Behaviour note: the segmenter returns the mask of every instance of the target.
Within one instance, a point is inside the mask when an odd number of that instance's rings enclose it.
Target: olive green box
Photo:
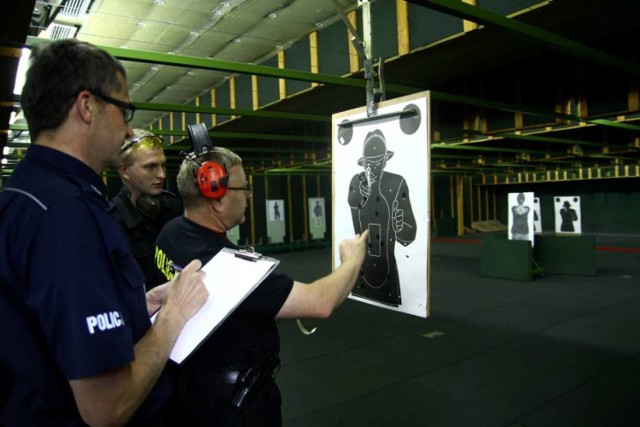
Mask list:
[[[544,267],[546,273],[554,274],[594,276],[597,274],[596,257],[596,242],[595,236],[589,235],[565,235],[557,234],[555,235],[540,235],[536,237],[534,253],[537,261]]]
[[[534,271],[532,259],[532,249],[530,241],[508,240],[506,235],[502,237],[491,237],[483,240],[481,254],[481,276],[514,280],[521,281],[530,281],[533,279]]]

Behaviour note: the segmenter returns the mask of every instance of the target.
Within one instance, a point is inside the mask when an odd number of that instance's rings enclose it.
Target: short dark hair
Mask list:
[[[126,77],[126,72],[119,61],[106,52],[88,43],[72,39],[66,39],[35,46],[32,51],[30,64],[21,96],[21,106],[28,124],[31,140],[34,141],[42,131],[58,128],[64,121],[78,93],[83,90],[88,90],[109,96],[122,88],[117,74]]]

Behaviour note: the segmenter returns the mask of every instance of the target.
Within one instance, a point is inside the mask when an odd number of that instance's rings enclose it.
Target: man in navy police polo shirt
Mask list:
[[[166,425],[166,403],[173,390],[164,367],[171,349],[183,325],[204,303],[207,297],[199,261],[191,262],[176,279],[145,294],[143,276],[131,253],[125,236],[107,211],[106,189],[99,175],[106,167],[117,168],[123,141],[133,135],[129,124],[135,107],[130,103],[124,70],[121,64],[105,52],[89,44],[71,40],[63,40],[35,49],[22,96],[22,104],[33,144],[0,192],[0,366],[4,385],[9,391],[3,406],[0,398],[0,425],[17,426],[66,425]],[[152,327],[148,315],[163,306]]]

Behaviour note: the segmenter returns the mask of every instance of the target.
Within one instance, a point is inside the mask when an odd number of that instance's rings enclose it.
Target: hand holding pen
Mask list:
[[[147,294],[147,302],[149,313],[153,313],[161,307],[165,308],[176,309],[179,315],[187,320],[193,316],[204,304],[208,297],[208,292],[203,282],[205,275],[200,269],[202,265],[199,260],[194,260],[183,268],[174,264],[172,266],[176,272],[180,272],[180,274],[176,274],[172,280],[151,290]]]
[[[164,308],[174,308],[186,317],[185,321],[193,316],[204,304],[208,297],[208,292],[203,281],[206,274],[201,270],[202,264],[200,260],[193,260],[186,266],[182,270],[170,283],[164,303]]]

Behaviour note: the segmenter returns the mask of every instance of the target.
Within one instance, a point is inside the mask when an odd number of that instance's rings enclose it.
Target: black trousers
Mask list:
[[[282,425],[281,406],[281,396],[277,385],[273,379],[268,377],[247,403],[240,413],[231,403],[236,391],[236,384],[221,383],[214,378],[208,378],[204,372],[199,375],[182,375],[178,380],[178,396],[179,416],[184,426],[249,427],[278,427]]]

